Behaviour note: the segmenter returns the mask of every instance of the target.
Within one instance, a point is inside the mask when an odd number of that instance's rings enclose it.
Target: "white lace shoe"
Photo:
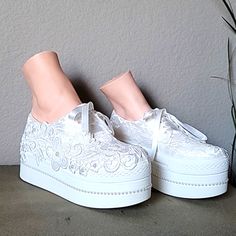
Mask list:
[[[181,123],[176,117],[167,113],[165,109],[155,109],[145,113],[144,118],[137,121],[128,121],[122,118],[113,111],[110,119],[114,129],[116,137],[122,141],[132,144],[141,146],[147,151],[152,160],[152,183],[154,188],[166,194],[178,197],[189,198],[204,198],[216,196],[227,192],[228,173],[229,159],[226,151],[218,147],[206,143],[207,137],[199,131],[189,125]]]
[[[83,206],[98,208],[112,208],[128,206],[142,202],[150,198],[151,192],[151,165],[150,160],[145,151],[139,147],[123,143],[114,138],[112,128],[107,117],[93,109],[93,103],[81,104],[66,116],[51,124],[39,122],[29,115],[24,133],[22,139],[20,151],[21,156],[20,171],[20,177],[27,182],[40,187],[58,195],[70,201]]]

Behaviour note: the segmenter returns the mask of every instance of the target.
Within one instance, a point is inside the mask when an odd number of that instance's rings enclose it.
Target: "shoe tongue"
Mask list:
[[[161,121],[161,128],[166,127],[176,130],[180,129],[179,128],[178,125],[171,120],[168,116],[169,115],[163,114]]]
[[[90,130],[92,133],[96,133],[104,130],[104,124],[103,126],[104,121],[99,118],[96,113],[96,111],[90,111]]]
[[[143,119],[147,121],[148,120],[158,119],[156,118],[159,117],[160,124],[162,127],[163,123],[168,123],[168,125],[173,126],[172,122],[169,120],[167,115],[166,114],[166,110],[164,109],[160,109],[157,108],[153,109],[144,113]]]
[[[114,132],[114,131],[111,124],[110,123],[109,118],[103,114],[94,110],[90,112],[90,122],[91,132],[93,133],[97,133],[103,131],[103,132],[106,131],[109,133],[113,134]]]
[[[165,110],[164,109],[160,109],[157,108],[153,109],[144,113],[143,119],[144,121],[148,121],[149,124],[150,122],[150,126],[156,125],[155,126],[156,128],[156,126],[160,127],[160,126],[163,121],[163,114]],[[152,129],[153,129],[153,127],[149,127]],[[156,124],[153,124],[154,123]]]

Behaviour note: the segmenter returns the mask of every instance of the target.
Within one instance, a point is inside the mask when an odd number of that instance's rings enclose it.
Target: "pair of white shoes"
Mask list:
[[[68,114],[54,123],[41,123],[29,115],[22,139],[20,151],[21,156],[20,171],[20,177],[25,181],[54,193],[70,201],[83,206],[98,208],[114,208],[128,206],[143,202],[151,197],[151,186],[166,194],[178,197],[189,198],[204,198],[216,196],[225,193],[227,189],[229,159],[227,154],[223,149],[206,143],[206,136],[191,126],[182,123],[175,117],[166,112],[166,110],[154,109],[144,114],[143,119],[136,121],[127,121],[113,111],[110,120],[104,115],[94,110],[92,102],[81,104]]]

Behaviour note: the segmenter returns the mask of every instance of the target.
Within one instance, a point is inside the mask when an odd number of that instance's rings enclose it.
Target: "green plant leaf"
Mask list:
[[[234,13],[232,6],[230,1],[228,1],[228,4],[232,12]]]
[[[235,34],[236,34],[236,30],[223,16],[222,18],[228,25]]]
[[[234,27],[226,20],[223,18],[231,27],[233,27],[234,30],[236,27],[236,20],[231,4],[229,0],[229,4],[225,1],[227,0],[222,0],[231,17],[234,23]]]
[[[212,76],[209,78],[214,79],[218,79],[226,81],[228,81],[228,79],[226,78],[221,77],[217,76]]]

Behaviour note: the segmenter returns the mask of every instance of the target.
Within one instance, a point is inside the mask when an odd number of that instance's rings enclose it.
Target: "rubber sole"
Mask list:
[[[26,182],[46,190],[55,194],[69,201],[82,206],[94,208],[116,208],[125,207],[137,204],[147,200],[151,197],[151,176],[139,180],[126,182],[116,183],[96,183],[85,181],[79,178],[62,171],[56,172],[51,169],[46,167],[38,169],[38,167],[31,166],[27,164],[22,162],[20,166],[20,178]]]
[[[152,174],[152,184],[155,189],[165,194],[177,197],[183,198],[196,199],[200,199],[214,197],[223,194],[227,192],[228,182],[228,172],[226,171],[218,174],[212,175],[187,175],[173,172],[166,169],[159,165],[155,161],[152,164],[154,170]]]

